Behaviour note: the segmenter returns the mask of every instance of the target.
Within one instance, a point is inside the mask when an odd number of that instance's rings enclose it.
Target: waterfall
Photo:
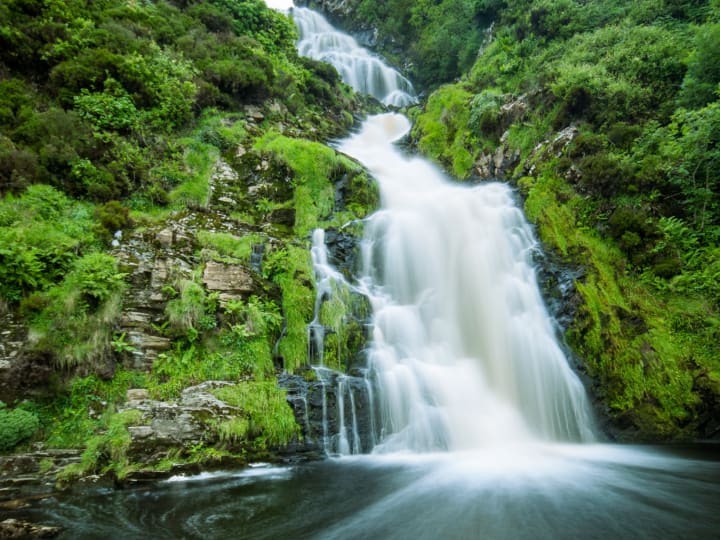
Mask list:
[[[325,390],[335,388],[337,431],[329,433],[327,397],[323,394],[323,440],[326,453],[355,453],[372,446],[375,452],[458,450],[473,449],[498,444],[543,441],[590,441],[594,439],[590,409],[583,386],[570,367],[555,337],[555,330],[540,295],[532,259],[537,246],[530,227],[514,201],[510,187],[494,182],[470,187],[453,184],[427,160],[405,157],[392,143],[409,131],[409,121],[399,113],[371,116],[358,133],[339,143],[338,149],[364,164],[380,184],[382,208],[367,220],[362,248],[363,270],[357,284],[351,285],[328,262],[323,230],[314,231],[312,254],[318,292],[313,323],[309,325],[310,356]],[[325,328],[319,322],[320,307],[339,285],[366,294],[373,308],[373,336],[364,385],[368,405],[369,440],[361,445],[353,393],[346,375],[328,369],[323,362]],[[415,102],[411,83],[358,45],[352,37],[335,30],[323,17],[307,8],[293,8],[292,13],[300,34],[298,53],[333,64],[348,84],[389,104],[400,106]]]
[[[380,59],[362,47],[350,36],[337,30],[321,15],[307,8],[294,7],[292,11],[293,18],[298,28],[300,36],[298,51],[301,55],[329,63],[337,69],[343,81],[359,92],[371,95],[386,105],[401,107],[415,103],[414,90],[410,82],[394,69],[388,66]]]
[[[406,157],[391,144],[407,132],[410,124],[404,116],[391,113],[368,118],[360,132],[339,143],[339,150],[361,161],[376,178],[381,188],[382,208],[367,221],[364,242],[364,270],[360,282],[371,301],[374,314],[373,342],[368,361],[372,378],[377,382],[376,404],[380,407],[380,433],[385,434],[374,451],[427,451],[472,449],[494,444],[542,441],[588,441],[593,439],[592,421],[584,388],[566,360],[541,297],[532,260],[537,245],[531,229],[514,202],[511,189],[504,184],[490,183],[467,187],[449,182],[440,171],[424,159]]]

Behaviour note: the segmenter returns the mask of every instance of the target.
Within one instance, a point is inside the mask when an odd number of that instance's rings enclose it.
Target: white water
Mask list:
[[[364,243],[365,274],[361,280],[374,309],[374,335],[368,363],[377,380],[384,438],[374,451],[423,451],[475,449],[491,445],[539,441],[588,441],[594,438],[585,391],[562,353],[538,289],[531,255],[537,244],[507,185],[492,182],[469,188],[451,183],[425,159],[405,157],[392,143],[409,131],[409,120],[395,113],[368,118],[359,133],[341,142],[338,149],[362,162],[379,182],[383,208],[368,221]]]
[[[337,30],[321,15],[309,9],[296,7],[291,12],[300,34],[298,54],[329,63],[336,68],[343,81],[359,92],[371,95],[386,105],[401,107],[417,102],[412,84],[396,70],[384,64],[383,61],[358,44],[354,38]]]

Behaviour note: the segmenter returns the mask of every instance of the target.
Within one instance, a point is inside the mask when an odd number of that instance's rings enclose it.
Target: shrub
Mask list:
[[[488,136],[492,135],[498,130],[500,117],[500,107],[504,101],[504,97],[502,93],[493,89],[486,89],[474,97],[470,104],[471,111],[470,112],[469,126],[474,129]]]
[[[129,209],[117,201],[110,201],[94,209],[94,218],[98,221],[106,234],[111,234],[123,229],[132,225],[132,221],[129,215]]]
[[[92,306],[96,306],[105,301],[122,287],[124,274],[118,272],[117,261],[113,256],[103,253],[91,253],[77,260],[72,271],[67,278],[73,288],[81,294],[82,298]]]
[[[0,451],[5,452],[13,449],[17,444],[33,435],[39,426],[39,421],[36,415],[30,412],[20,409],[9,410],[4,403],[0,401]]]
[[[620,192],[630,175],[623,165],[608,154],[602,153],[587,156],[581,159],[579,164],[582,175],[580,179],[580,184],[586,191],[604,197],[611,197]]]

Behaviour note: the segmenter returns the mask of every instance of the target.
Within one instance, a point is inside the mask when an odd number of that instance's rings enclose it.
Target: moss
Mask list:
[[[296,234],[302,237],[318,226],[321,220],[329,217],[334,207],[334,197],[335,193],[332,181],[338,170],[340,159],[336,152],[323,144],[300,139],[294,139],[270,132],[256,143],[256,149],[270,152],[288,164],[295,174],[292,180],[294,190],[293,197],[293,206],[295,210],[295,220],[294,229]]]
[[[457,178],[465,178],[470,174],[475,160],[478,137],[469,130],[471,109],[470,105],[473,95],[458,85],[446,85],[437,90],[430,97],[423,113],[419,115],[412,132],[414,137],[418,138],[418,146],[421,151],[437,162],[448,167]]]
[[[291,372],[307,363],[308,344],[307,327],[313,317],[314,303],[314,296],[313,274],[308,245],[300,247],[291,245],[284,249],[271,253],[266,264],[266,272],[276,284],[280,286],[282,293],[282,307],[285,325],[277,350],[286,370]]]
[[[243,416],[218,423],[214,426],[221,438],[227,442],[232,442],[243,439],[252,443],[254,447],[263,448],[270,446],[283,446],[299,435],[299,427],[296,422],[292,409],[287,402],[285,390],[278,388],[275,382],[246,382],[233,386],[226,386],[213,390],[213,394],[230,405],[237,407],[241,410]]]
[[[248,263],[252,253],[252,246],[262,242],[262,238],[256,234],[245,235],[240,237],[227,233],[202,230],[197,233],[197,241],[203,249],[203,258],[208,259],[215,260],[219,262],[237,262]]]

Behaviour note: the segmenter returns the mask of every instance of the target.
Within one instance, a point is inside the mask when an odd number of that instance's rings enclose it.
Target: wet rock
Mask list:
[[[6,519],[0,523],[0,538],[7,539],[20,539],[24,540],[38,538],[54,538],[62,532],[62,528],[35,524],[25,521],[14,519]]]
[[[350,376],[342,373],[324,368],[316,368],[318,379],[309,381],[298,375],[283,374],[279,378],[279,385],[287,390],[287,399],[293,409],[297,423],[301,426],[304,441],[302,452],[334,453],[338,452],[341,438],[341,427],[344,427],[344,435],[351,451],[358,448],[363,452],[369,452],[373,447],[375,436],[373,426],[377,425],[376,412],[372,406],[368,389],[368,381],[363,377]],[[359,441],[354,440],[354,431],[359,435]]]

